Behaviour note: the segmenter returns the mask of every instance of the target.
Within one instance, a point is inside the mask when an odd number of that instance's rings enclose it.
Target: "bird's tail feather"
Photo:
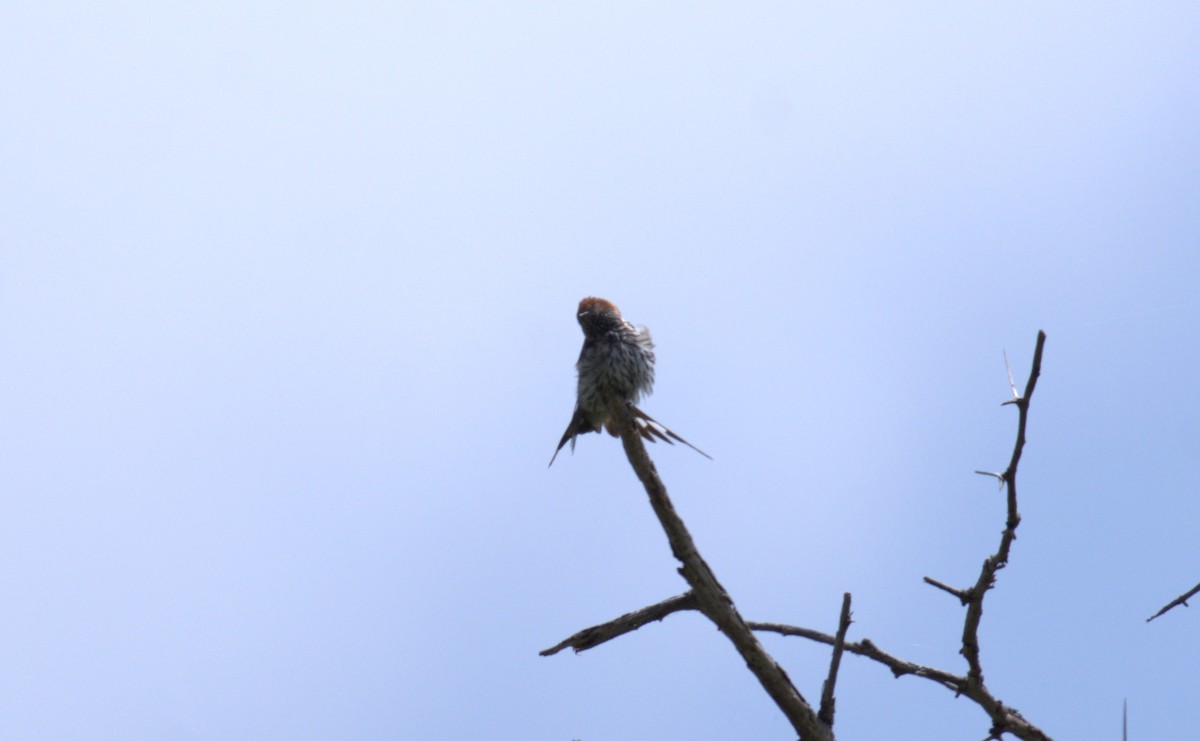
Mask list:
[[[691,448],[712,461],[712,457],[683,438],[647,414],[631,403],[629,407],[634,419],[635,428],[642,437],[651,442],[661,440],[672,445],[677,441]],[[588,425],[580,412],[577,410],[563,435],[547,467],[552,466],[559,452],[569,441],[573,452],[577,435],[599,430]],[[617,436],[617,429],[614,420],[608,420],[605,426],[610,434]]]
[[[657,438],[673,445],[675,440],[682,443],[712,461],[711,456],[681,437],[634,405],[630,403],[630,409],[634,417],[634,421],[639,433],[646,439],[652,442]]]

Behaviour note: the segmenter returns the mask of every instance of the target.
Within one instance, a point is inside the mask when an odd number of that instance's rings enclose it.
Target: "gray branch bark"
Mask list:
[[[698,610],[712,621],[733,644],[761,685],[787,718],[803,741],[832,741],[834,737],[831,729],[817,717],[816,712],[795,687],[782,667],[767,653],[741,616],[728,594],[698,551],[692,538],[684,523],[677,513],[636,429],[628,406],[618,399],[609,405],[610,412],[616,421],[627,457],[648,495],[651,505],[667,536],[673,555],[683,564],[679,571],[691,587]]]

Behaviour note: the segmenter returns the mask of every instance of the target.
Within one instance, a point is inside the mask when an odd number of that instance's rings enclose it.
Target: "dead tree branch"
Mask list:
[[[928,679],[958,694],[965,694],[967,678],[934,668],[921,665],[898,658],[879,649],[868,638],[855,642],[844,643],[844,651],[871,659],[888,667],[896,678],[906,675],[911,675]],[[832,646],[836,644],[837,637],[822,632],[800,627],[776,623],[758,622],[750,622],[750,627],[755,631],[772,632],[787,636],[800,637]]]
[[[653,621],[660,621],[673,612],[696,609],[696,602],[693,593],[689,591],[647,607],[625,614],[611,621],[579,631],[558,644],[539,653],[542,656],[550,656],[568,647],[579,653],[637,629]]]
[[[645,624],[647,612],[660,618],[673,612],[691,607],[708,617],[733,644],[764,689],[788,719],[802,741],[833,741],[834,735],[792,683],[786,672],[766,651],[738,612],[731,599],[697,549],[689,532],[676,511],[635,427],[629,404],[615,398],[609,405],[609,411],[618,428],[628,460],[646,490],[652,507],[666,534],[673,554],[682,564],[679,572],[692,588],[689,593],[630,614],[634,618],[622,623],[627,616],[578,633],[544,654],[555,652],[581,636],[583,642],[592,645],[633,629],[627,626]],[[685,597],[693,604],[684,604]]]
[[[1007,469],[1003,473],[993,474],[1007,489],[1007,510],[1006,523],[996,552],[985,559],[975,585],[965,589],[954,588],[927,576],[925,582],[959,599],[966,607],[960,652],[967,661],[967,674],[960,675],[908,662],[881,651],[866,639],[844,645],[844,650],[869,658],[890,668],[896,677],[908,674],[924,677],[974,701],[987,713],[992,722],[989,738],[998,738],[1006,733],[1031,741],[1049,741],[1049,737],[1041,730],[1024,719],[1019,712],[1001,703],[985,685],[981,661],[978,631],[982,617],[984,596],[995,584],[997,572],[1007,564],[1012,544],[1021,520],[1017,506],[1017,472],[1026,440],[1029,403],[1039,378],[1046,334],[1038,332],[1031,370],[1023,395],[1019,394],[1009,369],[1009,381],[1014,395],[1003,404],[1014,404],[1019,411],[1017,437]],[[831,645],[838,644],[838,637],[796,627],[770,623],[752,623],[752,628],[806,638]]]
[[[844,650],[845,637],[851,622],[851,593],[844,593],[838,627],[834,642],[829,673],[823,685],[818,717],[829,727],[833,726],[836,702],[834,692],[842,655]]]
[[[763,687],[791,723],[801,739],[826,741],[834,738],[831,730],[817,718],[816,713],[795,687],[784,670],[766,651],[742,618],[725,590],[698,551],[688,530],[676,511],[635,427],[628,406],[619,400],[609,404],[609,410],[617,424],[627,457],[647,492],[651,504],[668,538],[673,554],[683,564],[679,571],[691,587],[699,609],[733,644]]]
[[[992,737],[997,738],[1003,733],[1009,733],[1026,741],[1051,741],[1050,737],[1023,717],[1016,709],[1006,706],[994,697],[984,688],[972,689],[968,677],[905,660],[881,650],[869,639],[844,643],[844,651],[870,659],[889,668],[895,678],[910,675],[927,679],[959,695],[965,696],[979,704],[993,720]],[[775,623],[751,622],[750,626],[754,630],[804,638],[829,645],[835,645],[837,638],[821,632],[795,626]],[[1002,719],[1003,729],[999,730],[998,716]]]
[[[1023,395],[1018,393],[1009,369],[1009,381],[1014,395],[1003,403],[1016,405],[1019,413],[1017,437],[1009,464],[1005,471],[998,477],[1007,489],[1007,513],[1006,524],[996,553],[985,559],[976,583],[965,592],[967,609],[964,625],[961,652],[968,662],[968,679],[972,687],[983,688],[984,684],[978,638],[978,631],[983,612],[983,603],[986,593],[995,585],[996,573],[1007,564],[1012,543],[1016,538],[1016,530],[1021,520],[1017,506],[1017,472],[1025,444],[1029,403],[1040,375],[1043,350],[1046,336],[1039,330],[1030,375]],[[1003,725],[997,725],[1001,733],[1005,730]],[[998,723],[1004,719],[993,717]]]
[[[1158,612],[1147,619],[1147,623],[1162,615],[1177,606],[1181,605],[1187,607],[1189,606],[1187,601],[1198,593],[1200,593],[1200,584],[1198,584],[1187,592],[1177,597],[1158,611]]]
[[[833,741],[834,689],[843,651],[862,656],[888,667],[896,677],[907,675],[923,677],[979,704],[993,722],[987,739],[1000,739],[1006,732],[1026,741],[1051,741],[1049,736],[994,696],[984,683],[978,636],[984,597],[994,586],[997,572],[1006,566],[1021,518],[1017,508],[1017,472],[1026,440],[1029,403],[1041,371],[1045,334],[1039,331],[1031,370],[1023,395],[1018,393],[1006,356],[1005,361],[1013,396],[1003,403],[1015,405],[1019,411],[1017,437],[1009,463],[1004,473],[977,472],[996,477],[1006,489],[1007,518],[997,551],[985,559],[976,583],[968,588],[956,588],[926,576],[923,581],[957,598],[967,608],[960,651],[968,663],[965,676],[903,660],[878,648],[867,638],[853,643],[845,640],[850,622],[850,594],[845,595],[836,635],[784,624],[744,621],[730,598],[696,548],[693,540],[677,513],[633,423],[630,409],[619,400],[610,404],[610,412],[618,426],[627,457],[646,490],[676,558],[683,564],[679,571],[691,587],[690,591],[585,630],[540,653],[547,656],[569,647],[581,652],[678,611],[695,609],[710,619],[732,642],[758,680],[792,724],[802,740]],[[752,631],[764,631],[805,638],[834,647],[829,673],[824,683],[819,714],[813,711],[778,664],[766,653]],[[1159,615],[1200,592],[1200,585],[1162,609]]]

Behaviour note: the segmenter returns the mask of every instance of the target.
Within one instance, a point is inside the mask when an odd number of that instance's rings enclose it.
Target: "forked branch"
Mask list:
[[[929,577],[924,578],[927,583],[953,596],[966,606],[960,651],[968,663],[966,675],[959,675],[906,661],[880,650],[868,639],[844,644],[844,651],[869,658],[888,667],[895,676],[912,675],[926,678],[960,695],[967,696],[982,707],[992,721],[989,738],[1000,738],[1005,732],[1030,741],[1050,741],[1045,733],[1022,717],[1018,711],[1003,704],[993,695],[984,682],[978,633],[982,618],[984,597],[995,585],[997,572],[1007,564],[1021,519],[1017,507],[1017,474],[1026,440],[1029,403],[1039,378],[1046,334],[1039,331],[1030,374],[1023,394],[1018,393],[1009,369],[1009,381],[1014,395],[1003,403],[1015,405],[1019,413],[1016,440],[1008,466],[1002,473],[991,473],[1006,489],[1007,512],[1005,525],[997,550],[985,559],[976,582],[968,588],[956,588]],[[753,629],[801,637],[836,646],[840,638],[804,628],[771,623],[751,623]]]
[[[832,741],[834,735],[795,687],[782,667],[767,653],[741,616],[727,593],[698,551],[688,530],[676,511],[635,427],[628,404],[616,399],[609,406],[609,411],[617,425],[627,457],[648,495],[651,505],[665,532],[674,555],[681,563],[680,573],[690,585],[699,611],[709,618],[733,644],[761,685],[791,723],[803,741]]]
[[[682,563],[679,572],[692,588],[688,592],[579,632],[551,648],[542,651],[540,655],[551,655],[567,647],[582,651],[679,611],[693,609],[705,614],[733,644],[759,682],[789,721],[802,741],[834,741],[831,726],[822,720],[795,687],[784,670],[766,651],[737,610],[729,596],[698,551],[688,530],[676,511],[636,428],[630,406],[622,400],[613,400],[609,405],[609,413],[616,424],[628,459],[648,495],[651,505],[665,532],[673,554]],[[835,667],[830,674],[830,695],[836,671]]]
[[[993,696],[984,683],[978,636],[985,596],[994,586],[997,572],[1005,566],[1021,520],[1017,507],[1017,472],[1025,444],[1029,403],[1040,375],[1045,333],[1039,331],[1032,366],[1023,395],[1018,393],[1009,368],[1008,374],[1013,397],[1003,403],[1015,405],[1019,411],[1017,438],[1007,469],[1001,473],[990,473],[1006,488],[1007,518],[997,551],[986,558],[974,586],[958,589],[926,576],[925,581],[958,599],[967,608],[960,651],[968,663],[967,674],[961,675],[903,660],[879,649],[868,639],[852,642],[845,640],[850,621],[850,594],[845,595],[837,632],[833,636],[809,629],[773,623],[746,623],[700,554],[682,520],[678,516],[634,426],[631,410],[620,400],[610,404],[609,411],[618,426],[627,457],[646,490],[676,558],[681,562],[680,574],[689,582],[690,591],[579,632],[541,654],[550,655],[569,647],[580,652],[679,611],[696,609],[710,619],[732,642],[758,680],[792,724],[802,741],[833,741],[834,688],[843,651],[862,656],[888,667],[895,676],[913,675],[923,677],[978,703],[993,721],[988,739],[998,739],[1007,732],[1027,741],[1051,741],[1049,736]],[[822,695],[820,713],[814,712],[779,665],[765,651],[752,631],[768,631],[829,644],[834,650]],[[1160,611],[1160,615],[1200,591],[1200,585]]]

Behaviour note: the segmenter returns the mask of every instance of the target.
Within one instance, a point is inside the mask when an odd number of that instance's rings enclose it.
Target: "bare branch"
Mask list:
[[[956,597],[965,606],[970,600],[969,591],[952,587],[930,577],[924,577],[923,581],[928,584],[944,591]]]
[[[989,738],[998,739],[1006,732],[1029,741],[1049,741],[1049,737],[1022,717],[1019,712],[1002,704],[985,685],[980,657],[978,630],[982,618],[984,596],[995,584],[996,573],[1005,566],[1021,519],[1017,507],[1017,472],[1025,444],[1029,403],[1041,371],[1041,364],[1046,334],[1039,331],[1030,374],[1023,396],[1017,393],[1016,385],[1008,371],[1014,398],[1005,403],[1017,406],[1019,413],[1017,437],[1007,470],[1000,474],[988,474],[998,478],[1007,489],[1007,514],[1005,527],[997,551],[985,559],[976,583],[968,589],[957,589],[926,576],[925,582],[959,598],[966,607],[960,652],[969,664],[967,674],[962,676],[905,661],[879,650],[868,640],[844,644],[846,651],[869,658],[890,668],[896,677],[908,674],[924,677],[974,701],[988,714],[992,722]],[[752,623],[754,630],[767,630],[801,637],[833,645],[838,639],[818,632],[779,624]]]
[[[1156,614],[1148,618],[1147,623],[1162,615],[1177,606],[1181,605],[1185,607],[1189,606],[1187,601],[1198,593],[1200,593],[1200,584],[1198,584],[1187,592],[1177,597],[1158,611]]]
[[[581,630],[553,647],[538,652],[542,656],[551,656],[568,647],[579,653],[625,634],[632,632],[651,622],[660,621],[674,612],[697,609],[694,594],[690,591],[623,615],[611,621]]]
[[[860,641],[844,643],[844,650],[853,654],[869,658],[888,667],[896,678],[906,675],[911,675],[926,678],[958,694],[962,694],[966,687],[966,678],[941,670],[917,664],[898,658],[879,649],[868,638]],[[755,631],[773,632],[788,636],[800,637],[833,646],[838,638],[821,632],[805,628],[777,623],[751,622],[750,627]]]
[[[673,554],[683,564],[680,572],[690,585],[699,609],[732,642],[760,683],[791,723],[803,741],[833,741],[832,730],[819,719],[813,709],[794,686],[784,670],[765,650],[746,624],[727,593],[697,550],[688,530],[678,515],[634,425],[629,406],[618,399],[609,403],[609,411],[619,430],[627,457],[646,490],[651,504],[668,538]]]
[[[880,649],[868,639],[844,643],[844,651],[868,658],[889,668],[895,677],[910,675],[927,679],[959,695],[966,696],[981,706],[993,720],[990,738],[999,738],[1002,733],[1009,733],[1026,741],[1052,741],[1048,735],[1026,720],[1016,709],[1006,706],[994,697],[984,688],[972,689],[967,677],[903,660]],[[836,637],[810,629],[775,623],[751,622],[750,627],[756,631],[763,631],[804,638],[832,646],[837,641]]]
[[[985,686],[979,654],[978,631],[982,616],[984,595],[994,586],[996,573],[1005,566],[1021,519],[1017,509],[1016,476],[1025,443],[1029,402],[1040,374],[1045,332],[1039,332],[1029,379],[1023,396],[1018,394],[1005,356],[1013,398],[1005,403],[1019,407],[1017,439],[1007,469],[1002,473],[980,472],[997,478],[1007,490],[1007,518],[997,551],[985,559],[975,586],[960,590],[926,576],[925,582],[956,597],[966,606],[961,651],[969,667],[965,676],[909,662],[880,650],[871,641],[845,642],[850,622],[850,594],[845,595],[836,636],[794,626],[744,621],[730,598],[696,548],[694,542],[672,504],[636,428],[629,404],[616,399],[609,404],[609,411],[618,428],[629,461],[646,490],[676,558],[683,564],[679,571],[691,587],[691,591],[580,632],[542,653],[549,656],[569,646],[580,652],[678,611],[696,609],[715,623],[736,648],[758,680],[792,724],[802,741],[833,741],[832,725],[835,712],[834,690],[842,653],[848,651],[887,666],[896,678],[908,674],[923,677],[979,704],[993,721],[987,739],[999,739],[1006,733],[1028,741],[1051,741],[1045,733],[995,698]],[[790,681],[785,671],[767,654],[751,631],[767,631],[806,638],[834,647],[829,673],[824,683],[819,714],[815,712]],[[1163,609],[1160,614],[1200,591],[1200,585]]]
[[[823,685],[818,717],[829,727],[833,726],[835,710],[835,687],[845,642],[845,637],[851,622],[851,593],[844,593],[837,633],[835,637],[828,676]]]
[[[1017,406],[1019,414],[1017,437],[1008,467],[1002,474],[1002,480],[1007,488],[1007,513],[1006,524],[996,553],[985,559],[975,585],[967,591],[968,600],[962,640],[961,652],[968,663],[968,679],[972,685],[983,688],[983,676],[979,653],[978,630],[982,618],[984,597],[995,584],[996,573],[1007,564],[1011,547],[1021,520],[1017,505],[1017,472],[1026,440],[1026,432],[1029,404],[1040,375],[1042,358],[1046,336],[1044,331],[1039,331],[1035,348],[1030,375],[1027,381],[1024,395],[1017,395],[1010,375],[1010,384],[1014,391],[1013,403]]]

